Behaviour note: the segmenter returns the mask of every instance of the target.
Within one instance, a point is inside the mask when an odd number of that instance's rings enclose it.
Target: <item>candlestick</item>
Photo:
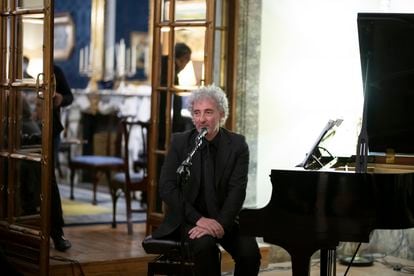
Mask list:
[[[124,39],[121,39],[119,44],[116,45],[117,66],[117,75],[120,77],[124,77],[125,75],[125,44]]]
[[[100,64],[97,64],[94,55],[93,47],[90,44],[80,49],[79,54],[79,71],[80,75],[86,76],[90,78],[88,85],[86,88],[87,91],[93,91],[91,92],[97,91],[98,88],[97,83],[98,79],[99,81],[99,75],[102,69]]]
[[[82,72],[83,71],[84,61],[84,50],[85,49],[81,48],[79,54],[79,72]]]
[[[126,62],[125,69],[126,69],[125,71],[129,73],[130,72],[131,64],[131,52],[130,48],[127,48],[126,51]],[[127,75],[129,75],[128,73]]]
[[[89,71],[90,67],[90,58],[89,45],[88,45],[86,46],[85,47],[85,57],[84,61],[85,61],[84,67],[86,74]]]
[[[131,48],[131,74],[134,75],[135,75],[136,71],[136,65],[137,59],[136,46],[132,47]]]
[[[92,46],[91,44],[89,47],[89,63],[93,68],[94,60],[95,62],[94,53],[95,52],[93,47]]]

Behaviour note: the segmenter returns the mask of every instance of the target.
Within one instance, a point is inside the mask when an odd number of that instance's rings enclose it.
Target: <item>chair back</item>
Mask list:
[[[105,150],[100,154],[107,156],[113,156],[122,157],[122,153],[120,149],[119,142],[122,138],[123,133],[122,132],[122,120],[124,119],[119,118],[117,114],[112,114],[108,116],[108,121],[106,126],[104,130],[100,134],[104,137],[101,141],[105,146]],[[99,151],[99,149],[95,148],[99,145],[95,145],[96,139],[93,143],[93,148],[94,152]],[[99,134],[99,132],[94,135]]]
[[[131,121],[126,118],[121,121],[122,135],[123,139],[122,144],[122,155],[124,159],[125,170],[125,174],[127,183],[131,183],[131,169],[136,170],[142,170],[143,176],[146,177],[147,175],[148,142],[149,126],[149,122],[137,121]],[[137,156],[131,160],[130,160],[130,156]],[[139,143],[133,144],[133,142],[136,142],[139,141]]]

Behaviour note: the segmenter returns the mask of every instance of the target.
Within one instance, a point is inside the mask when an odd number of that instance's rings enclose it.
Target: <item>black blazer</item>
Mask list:
[[[217,203],[219,212],[215,219],[222,225],[225,231],[229,231],[237,219],[238,214],[242,207],[246,194],[246,189],[248,178],[249,154],[248,146],[243,136],[221,128],[220,144],[217,150],[215,169],[215,179]],[[159,186],[159,191],[161,198],[167,205],[167,212],[163,222],[160,226],[153,234],[153,238],[161,238],[172,233],[180,226],[182,214],[182,205],[176,170],[194,147],[195,138],[198,133],[195,128],[185,132],[173,134],[171,143],[171,147],[167,155],[161,171]],[[189,183],[183,187],[183,191],[185,200],[185,218],[186,224],[195,225],[201,215],[193,206],[198,194],[200,186],[201,162],[200,152],[198,151],[193,156]]]
[[[56,80],[56,92],[60,93],[63,97],[62,104],[58,107],[54,107],[53,110],[53,135],[54,137],[59,136],[60,133],[64,128],[61,122],[60,115],[60,108],[63,107],[70,105],[73,101],[73,95],[69,85],[63,72],[59,66],[55,65],[54,66],[54,72]]]

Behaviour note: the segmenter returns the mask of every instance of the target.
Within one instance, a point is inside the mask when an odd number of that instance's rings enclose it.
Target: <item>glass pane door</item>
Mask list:
[[[1,50],[0,61],[0,123],[0,198],[0,249],[22,273],[48,275],[50,210],[50,184],[52,168],[52,134],[51,130],[52,102],[54,87],[52,72],[53,15],[52,0],[23,0],[19,1],[11,0],[3,0],[0,5],[2,15],[0,23],[1,33],[0,46]],[[31,66],[27,67],[29,59]]]

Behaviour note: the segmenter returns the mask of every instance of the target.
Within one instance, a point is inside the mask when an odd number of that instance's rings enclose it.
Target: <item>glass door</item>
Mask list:
[[[53,58],[53,0],[2,0],[0,6],[1,17],[0,25],[1,33],[0,76],[1,80],[0,87],[0,198],[0,248],[11,263],[25,274],[47,275],[49,262],[50,190],[52,167],[52,131],[51,127],[53,90],[55,85],[52,70]],[[28,59],[30,66],[26,68]]]

